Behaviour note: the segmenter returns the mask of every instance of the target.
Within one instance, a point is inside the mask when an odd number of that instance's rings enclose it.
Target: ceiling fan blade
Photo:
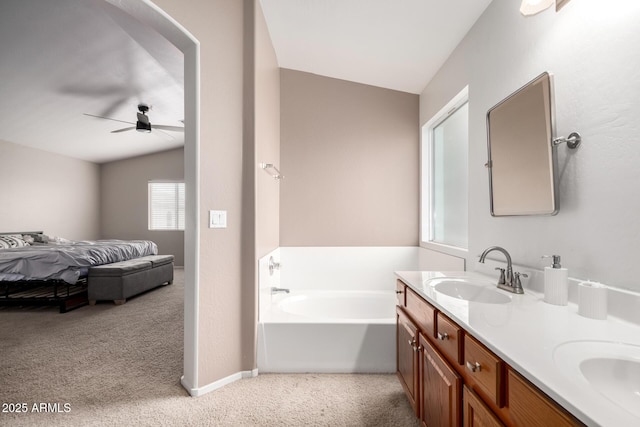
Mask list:
[[[133,130],[137,129],[136,128],[134,125],[133,127],[129,127],[116,130],[110,132],[113,133],[118,133]]]
[[[180,132],[184,132],[184,127],[177,126],[159,125],[153,125],[152,123],[152,128],[155,129],[159,129],[173,131]]]
[[[130,124],[134,124],[134,123],[126,121],[124,121],[107,117],[96,115],[85,113],[83,113],[84,115],[96,118],[114,121]]]

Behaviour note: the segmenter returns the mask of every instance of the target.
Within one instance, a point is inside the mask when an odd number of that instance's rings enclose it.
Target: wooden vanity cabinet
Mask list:
[[[399,293],[397,312],[397,375],[422,426],[433,427],[461,426],[470,427],[524,426],[545,427],[585,426],[583,424],[515,371],[496,355],[457,324],[430,304],[404,283],[398,279],[397,289]]]

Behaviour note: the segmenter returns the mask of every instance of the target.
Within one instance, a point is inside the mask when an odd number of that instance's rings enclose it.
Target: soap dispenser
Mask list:
[[[545,267],[544,276],[544,301],[550,304],[557,305],[567,305],[568,301],[568,270],[561,267],[560,262],[561,257],[558,255],[546,255],[541,258],[552,258],[552,266]]]

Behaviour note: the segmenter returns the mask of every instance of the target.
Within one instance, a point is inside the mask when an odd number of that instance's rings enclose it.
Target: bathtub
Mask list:
[[[395,330],[395,270],[415,270],[418,266],[418,247],[341,247],[303,248],[281,247],[259,260],[260,293],[258,335],[258,372],[376,373],[388,373],[396,371]],[[281,292],[271,293],[272,287],[289,289],[289,293]],[[269,259],[279,264],[279,268],[269,269]]]

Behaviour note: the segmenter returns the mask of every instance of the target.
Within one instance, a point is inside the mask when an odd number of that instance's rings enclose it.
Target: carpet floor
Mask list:
[[[328,426],[418,426],[417,422],[395,375],[331,374],[261,374],[254,378],[240,380],[198,398],[190,398],[179,382],[183,367],[183,270],[176,269],[174,284],[156,289],[131,299],[121,306],[105,303],[83,307],[65,314],[59,314],[55,308],[0,308],[0,426]]]

